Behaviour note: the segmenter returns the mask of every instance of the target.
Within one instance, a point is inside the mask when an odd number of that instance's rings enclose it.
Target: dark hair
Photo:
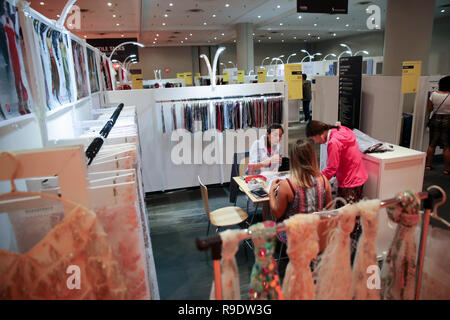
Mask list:
[[[450,91],[450,76],[445,76],[439,80],[439,91]]]
[[[302,76],[303,80],[306,80],[307,79],[307,75],[303,73]]]
[[[283,134],[284,134],[284,130],[281,124],[275,123],[270,124],[267,128],[267,133],[270,134],[272,130],[281,129]]]
[[[300,186],[305,187],[312,187],[313,183],[312,178],[320,176],[320,172],[315,151],[313,146],[308,140],[304,139],[298,139],[295,143],[290,145],[289,151],[290,167],[291,175],[296,179]]]
[[[323,132],[328,130],[331,129],[339,129],[339,127],[337,126],[330,125],[320,121],[312,120],[307,123],[306,128],[306,137],[310,137],[322,134]]]

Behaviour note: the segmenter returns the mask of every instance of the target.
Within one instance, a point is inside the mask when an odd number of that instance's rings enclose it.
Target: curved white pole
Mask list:
[[[328,56],[331,56],[336,57],[336,54],[335,54],[331,53],[333,54],[328,54],[324,57],[322,61],[325,61]]]
[[[264,65],[264,61],[268,59],[270,59],[270,57],[266,57],[262,60],[261,64],[261,68],[264,68],[265,69],[263,65]]]
[[[59,19],[58,19],[57,23],[59,26],[63,26],[69,12],[71,8],[75,3],[78,0],[68,0],[68,1],[65,6],[61,14]]]
[[[348,49],[349,52],[350,50],[350,54],[352,57],[353,54],[351,48],[347,45],[342,43],[339,45]]]
[[[304,57],[301,61],[302,64],[306,58],[310,58],[311,61],[311,58],[310,57],[312,56],[308,55]]]
[[[213,71],[212,69],[213,75],[213,81],[211,82],[213,85],[213,89],[215,89],[216,77],[217,67],[218,59],[220,55],[226,48],[224,47],[220,47],[216,52],[213,63]]]
[[[159,76],[159,81],[162,81],[161,70],[161,69],[158,70]]]
[[[353,54],[353,56],[357,56],[359,53],[363,53],[367,55],[369,55],[369,52],[365,50],[359,50],[361,51],[357,51],[357,52]]]
[[[352,56],[351,51],[347,50],[345,51],[344,51],[341,53],[339,55],[337,60],[339,61],[339,60],[342,55],[347,53],[348,54],[351,56],[351,54]]]
[[[289,55],[287,59],[287,64],[289,64],[289,62],[290,58],[297,55],[296,53],[292,53],[294,54]]]
[[[215,77],[213,82],[213,72],[211,68],[211,65],[209,59],[205,54],[201,54],[200,57],[204,59],[207,66],[210,78],[211,86],[214,82],[214,88],[215,86]]]

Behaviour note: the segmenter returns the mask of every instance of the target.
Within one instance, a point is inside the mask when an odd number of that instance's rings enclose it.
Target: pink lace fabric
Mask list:
[[[339,226],[332,231],[328,244],[314,273],[314,277],[316,280],[316,299],[321,300],[348,300],[352,299],[351,284],[352,286],[352,273],[350,255],[350,234],[353,230],[355,224],[355,220],[358,208],[352,205],[348,205],[340,208],[339,221]]]
[[[289,257],[289,263],[287,267],[282,287],[283,294],[285,299],[294,300],[311,300],[315,299],[315,290],[314,283],[310,266],[311,261],[315,258],[319,251],[319,240],[317,231],[319,219],[318,215],[297,214],[284,221],[287,227],[287,253]]]
[[[359,240],[356,254],[353,266],[353,272],[352,285],[353,299],[360,300],[378,300],[381,298],[380,289],[380,282],[378,264],[376,256],[377,252],[375,242],[378,230],[378,215],[380,207],[380,200],[369,200],[367,201],[361,201],[356,204],[360,211],[362,226],[362,233]]]
[[[220,233],[220,236],[222,240],[222,250],[221,271],[222,293],[222,299],[227,300],[240,300],[241,298],[240,294],[239,275],[235,257],[236,253],[237,253],[240,241],[240,230],[226,230]],[[210,296],[210,300],[215,300],[215,284],[213,283]]]
[[[134,203],[130,202],[119,205],[96,208],[94,210],[106,233],[112,248],[113,253],[118,263],[118,267],[124,278],[128,293],[129,299],[137,300],[142,299],[150,299],[150,291],[147,279],[146,271],[146,256],[144,242],[140,220],[139,213]]]
[[[114,257],[106,234],[94,214],[77,207],[68,214],[61,223],[56,226],[49,234],[30,250],[24,254],[18,254],[0,249],[0,299],[128,299],[127,290],[117,262]],[[71,265],[79,266],[80,272],[81,289],[69,289],[68,282],[70,275],[66,272]]]

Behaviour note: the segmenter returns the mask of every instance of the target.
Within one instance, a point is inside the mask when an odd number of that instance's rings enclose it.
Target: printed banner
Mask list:
[[[303,85],[302,76],[302,64],[287,64],[284,66],[285,76],[285,81],[288,82],[288,99],[290,100],[299,99],[303,99],[302,83]]]
[[[421,69],[422,61],[404,61],[402,68],[402,93],[416,93],[418,88],[418,84],[421,73]]]

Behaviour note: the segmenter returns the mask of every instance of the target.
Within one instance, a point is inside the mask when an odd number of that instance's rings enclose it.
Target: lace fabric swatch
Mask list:
[[[378,215],[380,207],[380,200],[368,200],[366,201],[361,201],[355,205],[359,208],[362,225],[362,233],[358,243],[356,254],[353,266],[353,272],[352,285],[353,299],[360,300],[378,300],[382,297],[380,295],[379,284],[377,254],[375,243],[378,230]],[[372,279],[371,275],[375,275],[375,279]],[[377,268],[373,270],[370,268]]]
[[[49,234],[30,250],[24,254],[18,254],[0,249],[0,299],[7,299],[22,300],[35,299],[98,300],[103,299],[112,300],[128,298],[127,290],[107,237],[94,213],[78,207],[68,214]],[[80,289],[70,289],[69,285],[71,273],[67,271],[70,266],[75,266],[79,267],[80,283]]]
[[[326,248],[314,273],[314,277],[316,280],[316,300],[348,300],[352,299],[351,285],[352,283],[352,274],[350,254],[350,234],[353,230],[355,225],[355,220],[358,210],[356,206],[352,205],[348,205],[339,209],[339,226],[332,232]]]
[[[241,230],[226,230],[220,233],[220,236],[222,240],[222,250],[221,271],[222,293],[222,299],[227,300],[240,300],[241,298],[240,294],[239,275],[235,256],[238,250],[240,241],[241,240],[239,236]],[[215,300],[215,285],[213,281],[210,297],[210,300]]]
[[[272,221],[267,221],[250,226],[251,236],[253,243],[254,243],[255,261],[251,274],[250,288],[249,292],[251,300],[283,300],[283,294],[281,290],[277,268],[277,264],[273,257],[275,249],[276,229],[275,223]]]
[[[286,220],[284,222],[287,227],[287,253],[289,257],[289,264],[287,266],[282,288],[285,299],[294,300],[315,300],[315,290],[314,283],[310,266],[311,261],[315,258],[319,251],[319,239],[317,231],[319,220],[318,215],[297,214]]]
[[[397,224],[397,228],[391,246],[383,264],[381,275],[382,294],[384,299],[391,300],[411,300],[415,298],[416,257],[416,246],[414,236],[416,227],[420,220],[419,209],[420,208],[419,201],[411,190],[397,194],[401,198],[400,205],[387,208],[388,218]]]

